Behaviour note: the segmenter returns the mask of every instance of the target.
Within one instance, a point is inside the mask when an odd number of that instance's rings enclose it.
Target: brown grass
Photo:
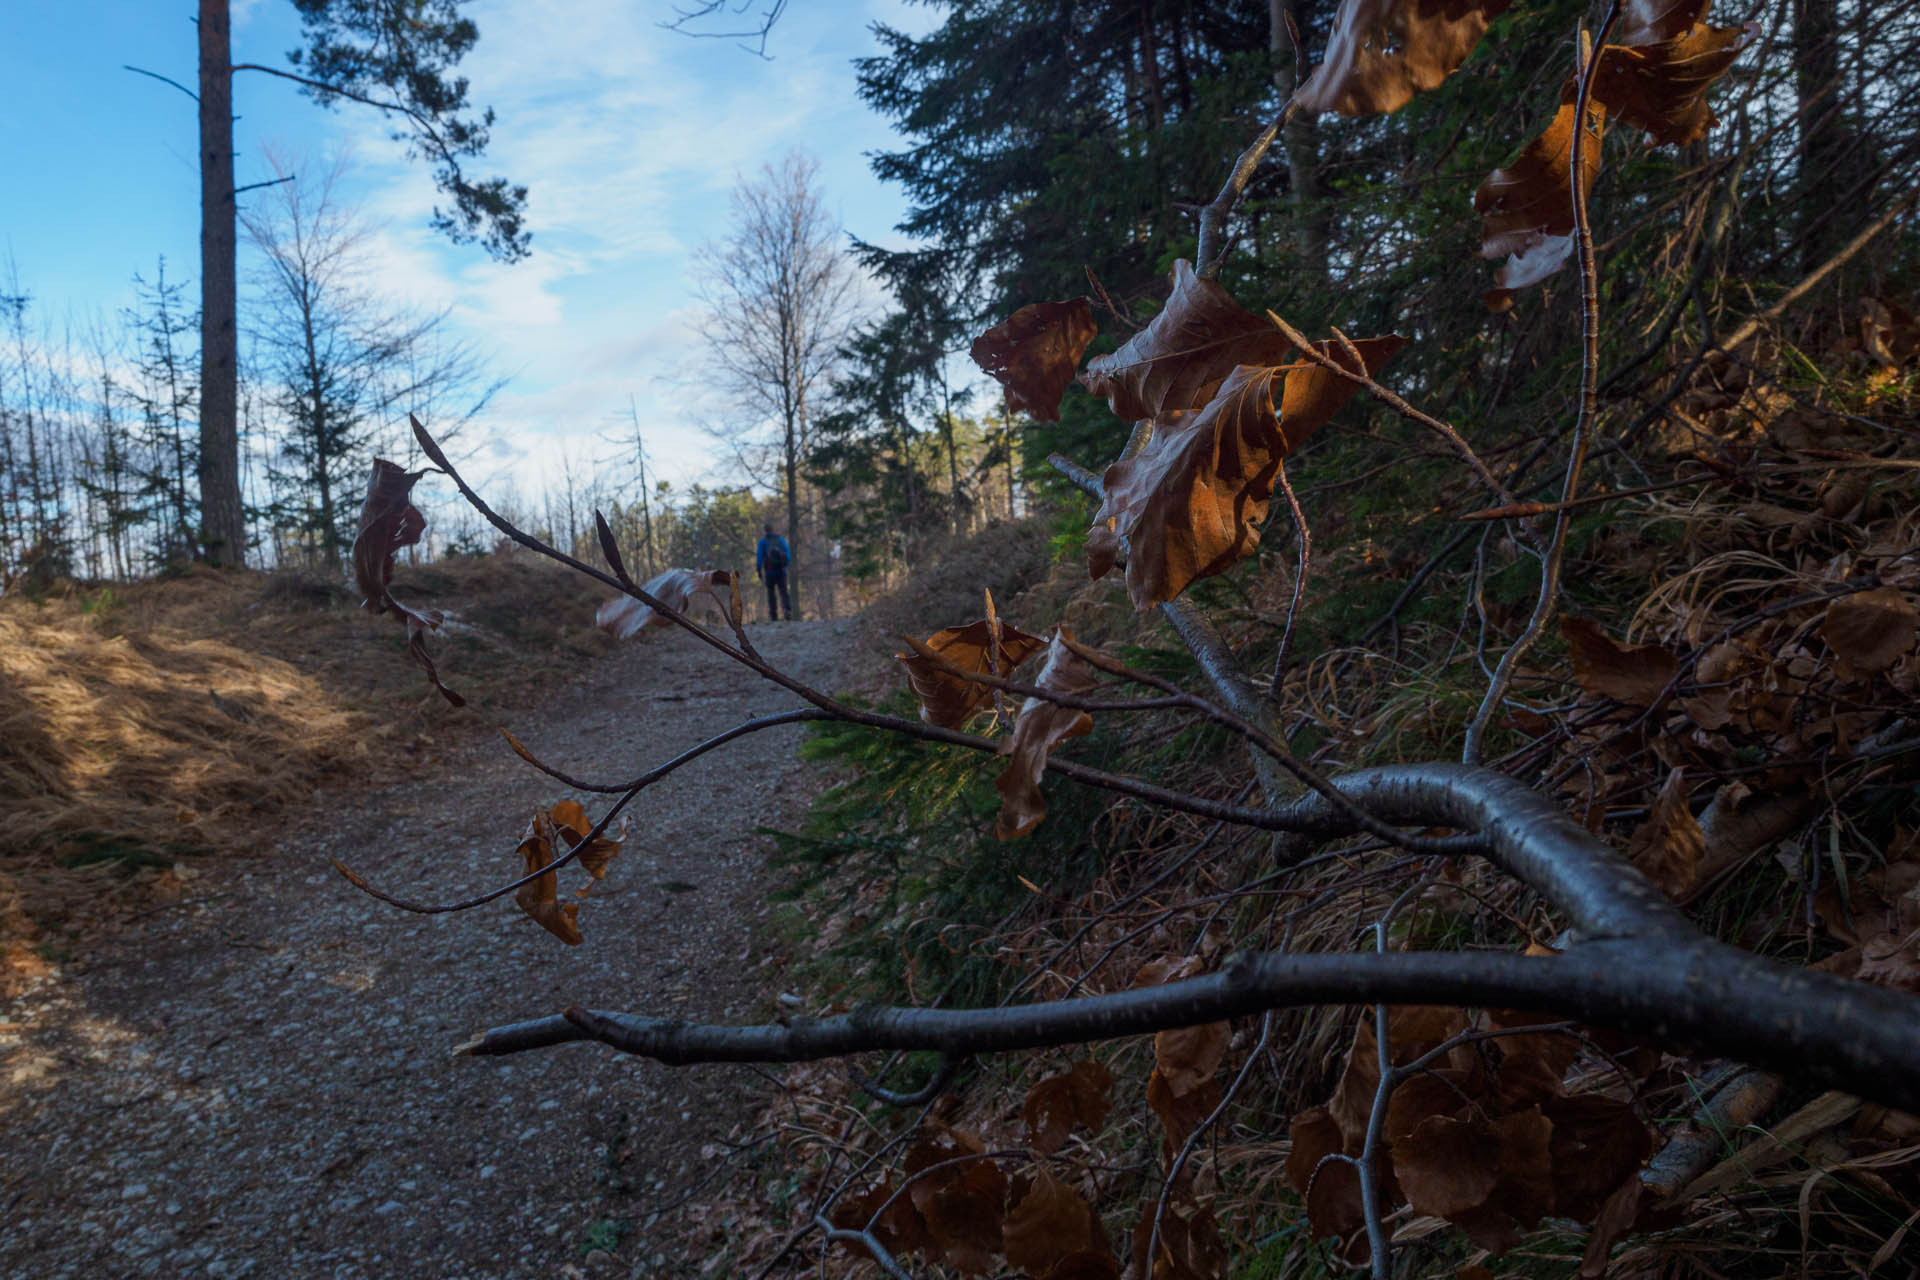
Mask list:
[[[348,586],[315,575],[195,572],[164,581],[73,591],[58,599],[0,599],[0,941],[15,958],[48,934],[85,935],[101,917],[175,889],[194,857],[271,849],[279,825],[294,818],[319,787],[411,767],[466,731],[489,724],[495,710],[527,702],[576,673],[583,658],[611,651],[611,642],[590,625],[599,598],[575,575],[519,555],[401,567],[395,590],[407,603],[446,610],[449,625],[432,643],[443,678],[469,697],[465,712],[444,705],[406,654],[404,628],[362,612]]]

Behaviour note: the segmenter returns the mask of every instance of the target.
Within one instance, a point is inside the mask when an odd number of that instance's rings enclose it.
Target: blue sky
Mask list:
[[[614,452],[599,439],[635,395],[657,472],[683,484],[711,473],[722,457],[697,424],[721,413],[699,390],[697,341],[690,332],[693,249],[725,232],[732,185],[796,145],[816,154],[828,203],[861,238],[893,244],[904,202],[870,175],[864,153],[898,145],[885,122],[857,100],[851,59],[874,50],[871,21],[924,31],[933,15],[890,0],[791,4],[762,61],[725,40],[695,40],[659,29],[672,0],[479,0],[464,7],[480,26],[480,42],[463,63],[472,102],[497,110],[491,148],[475,169],[528,185],[534,256],[510,267],[491,262],[477,246],[453,247],[426,225],[436,195],[424,167],[406,161],[372,110],[349,105],[323,112],[284,81],[250,72],[235,79],[237,170],[242,185],[267,175],[262,144],[294,157],[348,156],[347,189],[378,229],[370,247],[381,293],[414,308],[452,307],[451,324],[513,379],[482,422],[477,474],[535,490],[554,475],[562,453],[589,464]],[[0,253],[9,253],[43,323],[111,314],[131,301],[130,277],[166,255],[169,278],[198,282],[195,104],[177,89],[121,69],[129,63],[195,86],[192,0],[107,0],[96,3],[8,5],[0,68],[8,103],[0,121]],[[288,0],[235,0],[234,60],[278,64],[299,43],[296,14]]]

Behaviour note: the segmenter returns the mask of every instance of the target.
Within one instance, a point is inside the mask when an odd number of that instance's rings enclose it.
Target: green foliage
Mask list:
[[[999,761],[855,725],[816,725],[801,754],[847,768],[848,779],[819,796],[801,833],[775,833],[777,865],[790,872],[788,896],[807,899],[809,915],[835,909],[864,890],[839,943],[808,961],[812,978],[846,999],[925,1003],[943,992],[955,1004],[991,1003],[1001,978],[1001,966],[971,944],[994,933],[1036,900],[1027,880],[1048,894],[1071,896],[1098,870],[1101,850],[1089,831],[1107,801],[1087,788],[1050,784],[1048,819],[1027,838],[1002,843],[991,834],[999,799],[993,785]],[[1072,755],[1098,764],[1112,746],[1099,730],[1070,747]],[[917,714],[909,696],[901,693],[884,707],[905,717]]]
[[[334,106],[342,97],[327,86],[361,98],[377,95],[400,103],[412,128],[395,130],[393,136],[432,162],[435,186],[454,201],[451,209],[434,209],[433,224],[456,242],[479,240],[495,258],[512,263],[528,254],[530,235],[524,224],[527,189],[499,177],[473,179],[460,162],[483,155],[495,117],[491,108],[472,114],[467,101],[468,80],[453,71],[478,40],[478,26],[461,12],[461,0],[411,0],[401,7],[384,0],[295,0],[307,46],[289,52],[289,64],[315,82],[302,90],[323,106]]]

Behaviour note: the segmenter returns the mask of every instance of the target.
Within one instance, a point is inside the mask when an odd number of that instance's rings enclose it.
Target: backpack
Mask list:
[[[784,538],[777,536],[767,540],[762,559],[765,572],[772,572],[785,569],[788,565],[787,545]]]

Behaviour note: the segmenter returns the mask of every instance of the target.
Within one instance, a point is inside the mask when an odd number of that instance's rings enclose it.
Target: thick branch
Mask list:
[[[958,1011],[871,1006],[837,1017],[738,1027],[570,1008],[562,1015],[495,1029],[460,1050],[480,1057],[507,1054],[578,1040],[593,1040],[666,1063],[807,1061],[882,1050],[934,1050],[953,1056],[1023,1050],[1150,1033],[1287,1007],[1374,1002],[1518,1007],[1574,1018],[1589,1025],[1658,1037],[1663,1043],[1724,1053],[1902,1109],[1920,1109],[1920,1011],[1911,997],[1815,971],[1781,965],[1704,939],[1673,938],[1656,947],[1637,937],[1584,943],[1552,958],[1487,953],[1403,953],[1322,955],[1251,954],[1237,957],[1216,974],[1150,988],[1009,1008]]]

